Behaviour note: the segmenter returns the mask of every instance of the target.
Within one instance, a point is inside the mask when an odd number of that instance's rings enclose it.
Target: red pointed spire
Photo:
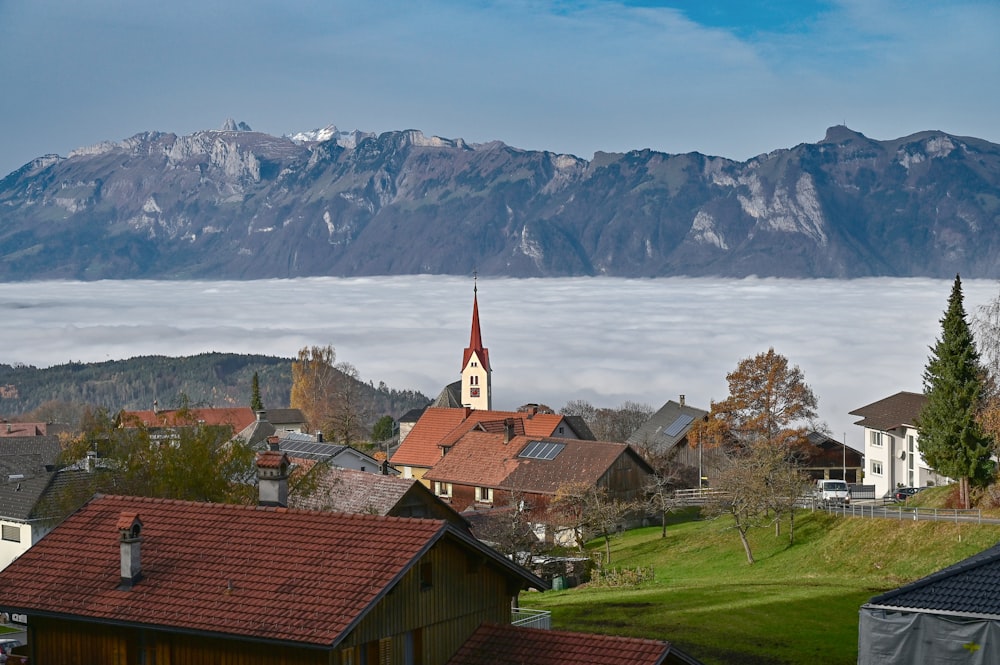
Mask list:
[[[466,367],[473,353],[477,355],[483,367],[486,371],[490,371],[489,363],[488,350],[483,347],[478,310],[478,301],[477,294],[478,290],[477,285],[474,288],[474,300],[473,307],[472,324],[469,347],[465,349],[463,357],[462,370]]]

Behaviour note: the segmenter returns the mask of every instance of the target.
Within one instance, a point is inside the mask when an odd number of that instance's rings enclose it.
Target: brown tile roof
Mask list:
[[[171,629],[331,646],[437,541],[450,533],[471,547],[488,549],[441,521],[199,503],[133,497],[105,496],[93,499],[0,573],[5,606],[31,614],[80,617],[102,622],[155,625]],[[119,520],[123,514],[137,514],[143,525],[141,549],[142,579],[129,590],[120,590]],[[487,552],[523,580],[540,580]]]
[[[424,476],[427,480],[479,487],[506,488],[541,494],[555,494],[560,487],[569,483],[595,484],[622,455],[633,455],[641,466],[648,467],[638,454],[625,443],[544,437],[518,436],[505,445],[502,435],[474,431],[467,434]],[[520,458],[519,454],[533,441],[544,441],[562,444],[563,448],[553,460]]]
[[[529,414],[504,411],[476,410],[461,408],[428,408],[416,423],[401,445],[393,455],[391,460],[394,465],[404,465],[430,468],[436,464],[441,457],[441,446],[452,446],[465,434],[481,423],[486,423],[513,418],[522,421],[521,427],[525,435],[539,437],[552,436],[564,419],[560,414]]]
[[[647,639],[608,636],[557,630],[544,630],[497,624],[482,624],[449,661],[447,665],[657,665],[666,662],[672,646],[667,642]]]
[[[903,425],[916,426],[916,420],[926,401],[926,396],[922,394],[903,391],[891,396],[851,411],[850,414],[863,417],[854,424],[876,430],[888,431]]]
[[[174,427],[202,423],[206,425],[228,425],[232,427],[234,433],[239,433],[256,421],[256,415],[253,410],[248,407],[236,407],[232,408],[215,408],[187,409],[188,419],[181,418],[185,411],[179,410],[173,410],[123,411],[119,417],[124,427],[128,427],[140,423],[148,427]]]

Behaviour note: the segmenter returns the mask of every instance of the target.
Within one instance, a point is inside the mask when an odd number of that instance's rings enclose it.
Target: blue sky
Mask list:
[[[875,139],[890,139],[930,128],[1000,142],[997,120],[1000,103],[1000,6],[995,0],[835,0],[820,2],[785,0],[725,2],[458,0],[343,2],[324,0],[283,2],[174,0],[166,4],[136,0],[0,0],[0,176],[34,158],[154,129],[181,134],[219,127],[228,116],[271,134],[285,134],[329,125],[375,132],[410,128],[472,142],[500,140],[517,147],[571,153],[589,159],[594,152],[650,148],[672,153],[695,151],[743,160],[765,151],[821,140],[827,127],[842,123]]]

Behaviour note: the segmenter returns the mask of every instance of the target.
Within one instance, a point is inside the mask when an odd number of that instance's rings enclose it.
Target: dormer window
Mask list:
[[[493,503],[493,488],[476,487],[476,501],[480,503]]]

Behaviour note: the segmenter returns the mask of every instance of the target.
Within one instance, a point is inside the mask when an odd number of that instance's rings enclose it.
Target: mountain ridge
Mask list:
[[[697,276],[757,276],[846,278],[872,276],[1000,278],[1000,145],[930,130],[884,142],[842,126],[830,127],[821,141],[774,150],[742,162],[697,153],[671,154],[648,149],[596,154],[589,160],[565,154],[517,149],[498,141],[478,145],[406,130],[373,135],[327,128],[297,135],[300,140],[254,132],[244,123],[227,122],[224,128],[187,135],[151,132],[72,151],[68,157],[42,156],[0,180],[0,280],[55,279],[235,279],[412,274],[469,274],[520,277],[608,275],[626,277]]]

